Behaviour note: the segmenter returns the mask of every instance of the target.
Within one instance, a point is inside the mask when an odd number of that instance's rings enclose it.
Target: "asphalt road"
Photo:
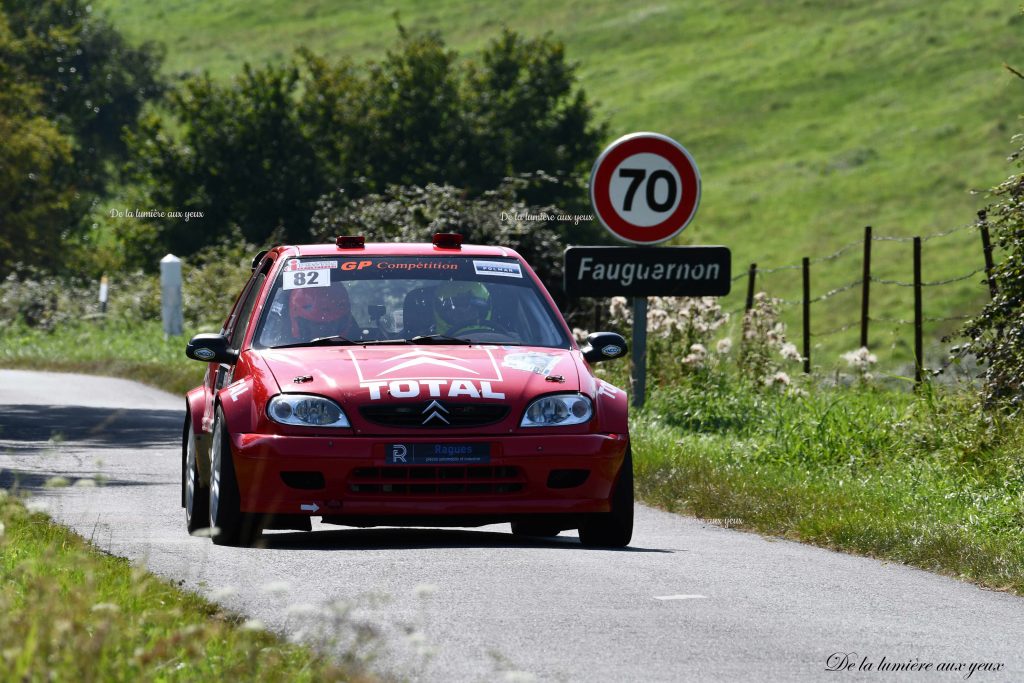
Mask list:
[[[515,540],[506,525],[454,530],[406,529],[352,529],[314,524],[314,533],[269,532],[266,549],[221,548],[186,534],[179,501],[180,449],[183,399],[124,380],[0,370],[0,486],[31,490],[36,504],[110,553],[125,556],[290,636],[318,640],[374,657],[376,669],[417,680],[440,681],[931,680],[1024,681],[1024,600],[911,568],[745,533],[638,506],[633,546],[623,551],[587,550],[570,531],[552,542]],[[873,663],[874,671],[825,671],[832,653],[857,653],[851,661]],[[879,671],[884,661],[932,663],[931,672]],[[1001,664],[1001,670],[968,672],[971,663]],[[943,663],[963,664],[962,671],[937,673],[934,668]],[[72,486],[53,489],[44,486],[53,477],[64,477]]]

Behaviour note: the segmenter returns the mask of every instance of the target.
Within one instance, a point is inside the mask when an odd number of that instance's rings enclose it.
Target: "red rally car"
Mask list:
[[[182,451],[182,500],[189,532],[208,528],[215,544],[248,545],[266,528],[310,530],[312,517],[347,526],[476,526],[510,521],[515,535],[550,536],[575,528],[584,546],[622,547],[630,543],[633,521],[633,478],[625,392],[594,376],[590,364],[626,354],[625,340],[615,332],[593,333],[580,349],[543,284],[520,255],[504,247],[463,245],[457,234],[437,233],[432,244],[365,244],[361,236],[340,236],[335,244],[276,247],[255,257],[252,277],[242,290],[220,334],[199,334],[188,343],[186,356],[209,364],[203,385],[188,392]]]

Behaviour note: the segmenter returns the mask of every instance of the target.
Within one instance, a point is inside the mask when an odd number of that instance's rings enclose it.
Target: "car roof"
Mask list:
[[[430,243],[367,243],[363,248],[340,248],[335,244],[294,245],[279,247],[282,252],[297,251],[289,255],[300,256],[357,256],[361,255],[372,256],[436,256],[503,257],[519,258],[515,251],[506,247],[464,244],[460,248],[438,247]]]

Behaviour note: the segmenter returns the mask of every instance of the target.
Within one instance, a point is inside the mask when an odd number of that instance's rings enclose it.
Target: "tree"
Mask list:
[[[6,274],[18,263],[45,263],[59,256],[61,237],[71,222],[70,207],[74,197],[74,188],[67,178],[72,158],[72,140],[60,132],[56,124],[42,115],[43,107],[40,102],[40,89],[28,80],[18,66],[24,59],[24,47],[12,34],[4,14],[0,11],[0,140],[4,141],[0,146],[0,275]]]
[[[157,75],[163,58],[163,48],[152,42],[132,47],[109,22],[93,14],[91,5],[82,0],[0,0],[0,8],[6,14],[12,36],[23,46],[15,60],[25,80],[38,84],[43,115],[57,123],[62,132],[75,138],[75,184],[83,190],[102,191],[109,174],[128,153],[122,138],[122,129],[134,125],[145,103],[162,93],[163,86]]]
[[[565,182],[536,184],[522,190],[533,205],[557,204],[578,209],[584,195],[571,180],[592,164],[605,130],[594,124],[589,105],[575,81],[575,67],[566,62],[563,47],[548,37],[526,41],[507,31],[489,45],[478,64],[461,62],[437,33],[412,35],[399,25],[399,42],[382,60],[357,68],[347,61],[333,62],[302,50],[285,66],[246,67],[242,75],[227,84],[216,84],[207,75],[191,79],[167,99],[171,121],[151,117],[132,139],[134,175],[148,195],[147,205],[180,211],[203,211],[202,223],[153,222],[149,229],[163,249],[186,254],[215,240],[237,222],[246,238],[258,244],[279,227],[291,242],[306,239],[317,200],[327,191],[342,190],[332,198],[356,199],[368,193],[383,193],[392,185],[407,187],[434,184],[459,188],[475,198],[498,187],[505,177],[542,170]]]

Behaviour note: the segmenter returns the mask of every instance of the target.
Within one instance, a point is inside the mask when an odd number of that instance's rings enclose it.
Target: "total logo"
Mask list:
[[[492,399],[505,399],[505,393],[493,389],[490,381],[483,380],[478,382],[464,379],[449,380],[439,379],[424,379],[422,380],[405,380],[360,382],[360,387],[369,388],[371,400],[380,400],[383,393],[382,389],[386,386],[388,395],[393,398],[417,398],[425,390],[428,396],[435,398],[445,396],[449,398],[462,397]]]
[[[485,348],[475,361],[423,349],[418,349],[394,356],[364,368],[353,351],[348,351],[359,377],[359,386],[369,390],[370,400],[381,400],[386,395],[391,398],[416,398],[424,395],[433,398],[505,399],[505,393],[494,389],[495,385],[503,382],[502,374],[490,350]]]

